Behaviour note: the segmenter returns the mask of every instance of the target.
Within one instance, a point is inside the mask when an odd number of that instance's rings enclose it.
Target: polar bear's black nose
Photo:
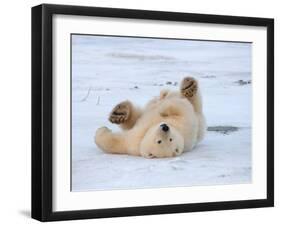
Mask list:
[[[169,130],[169,126],[166,124],[161,124],[160,126],[164,132],[170,131]]]

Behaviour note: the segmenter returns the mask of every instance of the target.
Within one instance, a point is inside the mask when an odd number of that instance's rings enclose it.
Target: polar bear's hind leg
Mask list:
[[[182,80],[182,81],[180,89],[182,95],[188,99],[193,106],[193,107],[198,119],[198,126],[199,124],[197,139],[198,142],[202,140],[205,134],[206,130],[206,123],[204,115],[203,116],[202,101],[201,94],[199,88],[198,82],[192,77],[187,77]]]
[[[136,122],[137,120],[141,115],[141,110],[133,105],[130,101],[123,101],[115,106],[112,110],[109,116],[109,120],[110,122],[115,124],[119,124],[121,128],[126,130],[132,128]]]
[[[192,77],[186,77],[182,80],[180,88],[181,94],[185,97],[190,101],[194,108],[195,112],[200,113],[202,113],[202,105],[201,94],[200,94],[198,82]]]

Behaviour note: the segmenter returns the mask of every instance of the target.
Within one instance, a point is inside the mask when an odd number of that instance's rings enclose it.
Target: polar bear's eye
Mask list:
[[[170,138],[170,142],[172,142],[172,138]]]
[[[163,141],[160,140],[158,140],[157,143],[159,144]]]

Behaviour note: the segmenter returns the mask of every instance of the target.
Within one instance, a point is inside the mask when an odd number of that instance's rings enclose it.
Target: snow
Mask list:
[[[73,35],[72,40],[72,191],[80,191],[149,188],[177,186],[195,186],[251,183],[251,83],[238,82],[240,80],[247,81],[251,80],[251,43],[245,43],[155,39]],[[161,159],[148,159],[133,156],[108,154],[101,151],[94,142],[94,134],[98,127],[106,126],[115,131],[119,130],[118,126],[112,124],[107,120],[110,111],[117,103],[129,99],[141,107],[154,96],[158,95],[161,89],[167,88],[176,90],[183,76],[192,75],[198,79],[202,91],[205,115],[209,127],[222,126],[229,126],[238,127],[237,131],[222,132],[208,131],[205,138],[194,150],[177,157]]]

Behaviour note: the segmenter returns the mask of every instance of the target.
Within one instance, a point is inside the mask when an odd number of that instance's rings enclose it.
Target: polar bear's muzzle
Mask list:
[[[168,132],[170,128],[169,127],[167,124],[164,123],[160,125],[161,129],[165,132]]]

